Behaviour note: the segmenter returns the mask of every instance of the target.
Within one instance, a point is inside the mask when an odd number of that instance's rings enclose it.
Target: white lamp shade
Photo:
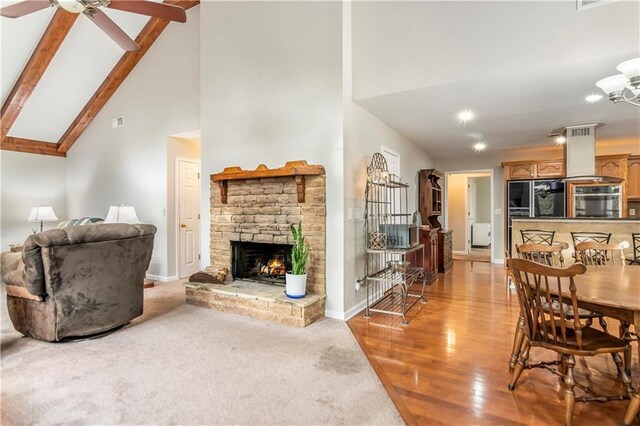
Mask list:
[[[140,223],[133,206],[126,206],[122,205],[120,206],[110,206],[107,216],[104,223],[124,223],[135,224]]]
[[[35,206],[37,207],[32,207],[30,213],[28,217],[28,222],[45,222],[58,221],[58,219],[54,212],[53,208],[50,206]]]
[[[629,82],[628,78],[621,74],[611,76],[603,79],[597,82],[596,86],[603,90],[607,95],[615,92],[619,92],[623,90]]]
[[[622,63],[617,66],[617,69],[626,76],[627,79],[631,79],[631,78],[640,76],[640,57],[633,59],[629,60]]]

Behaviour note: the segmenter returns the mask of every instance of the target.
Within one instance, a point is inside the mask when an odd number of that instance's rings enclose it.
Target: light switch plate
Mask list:
[[[636,214],[636,209],[634,208],[630,208],[629,211],[629,215],[631,216],[635,216]]]
[[[496,208],[495,210],[495,214],[497,215],[501,215],[503,214],[503,210],[500,208]]]

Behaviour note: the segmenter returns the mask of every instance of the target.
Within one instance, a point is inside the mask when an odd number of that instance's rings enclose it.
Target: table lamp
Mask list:
[[[27,221],[30,222],[40,222],[40,232],[44,231],[43,230],[43,222],[50,222],[59,220],[55,214],[53,208],[50,206],[36,206],[31,208]],[[36,232],[34,229],[34,233]]]
[[[107,216],[104,223],[121,223],[136,224],[140,223],[133,206],[119,205],[121,206],[110,206]]]

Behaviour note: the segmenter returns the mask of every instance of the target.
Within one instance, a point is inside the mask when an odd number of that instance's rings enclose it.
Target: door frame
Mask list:
[[[449,175],[460,174],[465,175],[479,173],[484,173],[489,174],[490,178],[491,208],[491,236],[490,240],[491,244],[491,248],[490,252],[491,256],[491,263],[495,263],[495,240],[496,242],[495,233],[495,194],[494,169],[473,169],[469,170],[453,170],[444,172],[444,189],[445,195],[448,199],[448,193]],[[445,202],[443,214],[444,216],[444,228],[448,229],[449,214],[448,207],[448,202]],[[468,200],[468,194],[466,198]]]
[[[474,180],[475,176],[473,177],[467,177],[467,201],[466,209],[468,213],[466,218],[465,225],[465,232],[467,236],[465,246],[467,254],[471,254],[473,234],[472,233],[472,227],[476,220],[476,188]],[[472,225],[472,217],[474,222]]]
[[[174,225],[175,239],[176,275],[180,281],[181,270],[180,251],[180,228],[179,224],[180,206],[180,180],[179,165],[180,161],[184,161],[198,164],[198,168],[200,175],[200,179],[202,179],[201,170],[201,160],[185,157],[176,156],[174,161]],[[201,241],[198,245],[199,265],[199,269],[202,269],[202,261],[201,256],[202,252]],[[198,197],[199,199],[197,204],[200,216],[201,218],[201,208],[200,191],[198,191]],[[201,223],[199,220],[198,225],[198,237],[201,238]],[[198,189],[200,190],[200,185]]]

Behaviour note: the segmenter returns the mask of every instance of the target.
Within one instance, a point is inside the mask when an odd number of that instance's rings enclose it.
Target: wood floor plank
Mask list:
[[[525,371],[513,393],[506,388],[510,377],[508,365],[519,308],[513,289],[506,286],[504,267],[485,263],[456,261],[453,269],[427,289],[428,305],[416,305],[409,316],[410,324],[406,328],[400,325],[400,318],[378,314],[367,320],[361,313],[349,321],[349,326],[407,424],[562,424],[564,419],[564,390],[558,378],[546,371],[539,369]],[[610,357],[603,355],[594,358],[579,359],[576,366],[576,379],[600,391],[613,394],[621,392],[615,365]],[[621,425],[628,400],[605,403],[576,403],[575,424]],[[531,361],[548,361],[556,359],[551,352],[535,348],[531,354]],[[636,356],[632,367],[634,385],[640,385],[640,367]],[[609,330],[617,330],[618,324],[609,319]]]

